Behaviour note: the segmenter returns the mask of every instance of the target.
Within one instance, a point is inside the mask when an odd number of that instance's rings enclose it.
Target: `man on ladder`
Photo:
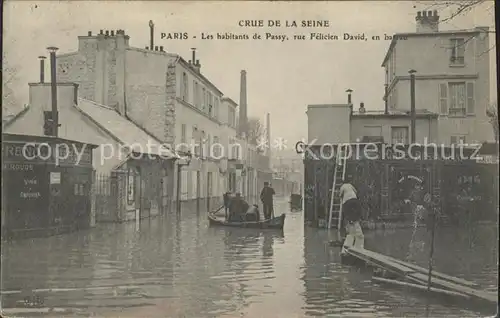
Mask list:
[[[355,187],[350,183],[350,177],[346,176],[343,181],[343,183],[339,191],[339,195],[341,199],[342,209],[342,225],[340,231],[345,232],[347,224],[356,222],[361,220],[361,206],[357,195],[357,191]],[[341,235],[345,237],[345,234]]]

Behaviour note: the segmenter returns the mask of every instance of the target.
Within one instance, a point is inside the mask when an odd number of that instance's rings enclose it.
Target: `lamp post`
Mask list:
[[[180,214],[181,208],[180,210],[181,199],[180,201],[181,189],[181,174],[182,168],[183,166],[187,166],[190,164],[192,156],[191,152],[187,152],[185,157],[180,160],[184,159],[185,161],[181,163],[182,162],[177,162],[177,179],[176,200],[176,210],[177,214]]]

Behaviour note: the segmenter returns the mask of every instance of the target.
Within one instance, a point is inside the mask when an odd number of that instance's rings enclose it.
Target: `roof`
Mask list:
[[[17,113],[13,115],[9,115],[2,119],[2,129],[4,129],[14,122],[19,118],[23,116],[29,109],[29,105],[25,105],[25,107]]]
[[[109,134],[121,144],[130,148],[131,151],[138,153],[156,155],[166,159],[180,158],[169,146],[164,144],[157,139],[146,132],[136,124],[121,115],[113,108],[87,100],[78,98],[78,103],[75,107],[101,128]]]
[[[358,109],[358,111],[353,111],[353,117],[385,117],[389,118],[400,117],[406,117],[410,116],[410,111],[405,111],[389,110],[386,114],[385,110],[367,110],[363,113],[360,113]],[[438,117],[438,114],[429,111],[425,109],[416,110],[416,117],[420,118],[425,117]]]
[[[481,30],[488,30],[488,27],[478,27],[474,29],[460,30],[454,30],[434,32],[422,32],[400,33],[396,33],[393,37],[391,41],[390,45],[381,65],[383,68],[389,58],[399,38],[409,37],[430,36],[454,35],[461,34],[472,34],[481,32]]]
[[[51,136],[26,135],[18,134],[2,133],[2,142],[11,142],[15,143],[30,142],[41,142],[39,143],[48,142],[62,142],[68,144],[72,144],[87,145],[93,148],[97,148],[98,145],[90,143],[81,142],[81,141],[72,140]]]
[[[226,96],[224,96],[220,99],[223,101],[227,101],[231,104],[235,106],[239,106],[238,105],[235,101],[230,98]]]
[[[307,106],[309,107],[307,108],[321,108],[338,107],[342,107],[346,108],[350,106],[349,104],[312,104]]]

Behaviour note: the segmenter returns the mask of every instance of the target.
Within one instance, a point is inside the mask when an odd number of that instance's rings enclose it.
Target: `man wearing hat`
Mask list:
[[[269,182],[264,182],[264,187],[261,192],[260,197],[263,207],[264,219],[270,219],[273,212],[273,197],[275,194],[274,188],[270,187]]]

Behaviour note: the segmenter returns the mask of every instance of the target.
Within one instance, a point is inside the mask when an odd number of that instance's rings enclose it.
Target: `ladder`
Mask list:
[[[345,153],[345,149],[339,144],[337,154],[335,157],[334,172],[333,182],[331,190],[328,229],[331,229],[333,221],[336,221],[338,225],[338,229],[342,228],[341,227],[342,221],[342,208],[341,199],[339,196],[339,191],[342,184],[342,180],[346,177],[345,176],[347,161],[347,157]]]

